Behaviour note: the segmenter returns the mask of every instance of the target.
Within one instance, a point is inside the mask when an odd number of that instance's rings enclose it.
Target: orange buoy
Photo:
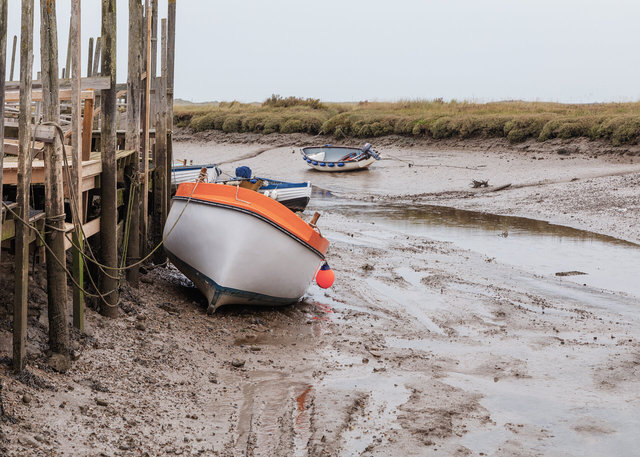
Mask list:
[[[316,276],[316,281],[319,287],[326,289],[332,286],[333,282],[334,284],[335,275],[331,268],[329,267],[328,263],[325,262],[317,273]]]

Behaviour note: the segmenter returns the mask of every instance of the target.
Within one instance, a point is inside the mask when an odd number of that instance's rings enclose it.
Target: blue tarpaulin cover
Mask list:
[[[250,179],[252,175],[252,171],[249,167],[245,166],[241,166],[236,168],[235,173],[236,177],[241,178]]]

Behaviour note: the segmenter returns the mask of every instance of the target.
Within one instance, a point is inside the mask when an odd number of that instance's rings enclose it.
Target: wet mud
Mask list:
[[[389,146],[388,154],[424,165],[438,164],[448,167],[409,167],[401,161],[380,161],[367,172],[331,177],[307,171],[292,146],[254,153],[254,157],[224,164],[223,171],[232,175],[235,166],[248,165],[261,175],[312,182],[326,192],[314,195],[304,217],[321,211],[320,228],[331,243],[328,259],[337,276],[333,288],[324,291],[313,284],[301,304],[278,308],[225,307],[209,316],[200,293],[173,267],[149,270],[139,290],[126,290],[121,319],[106,320],[88,310],[86,335],[73,334],[79,356],[64,376],[46,368],[46,301],[37,290],[30,311],[29,376],[17,377],[1,364],[3,418],[0,448],[5,455],[17,455],[408,456],[578,456],[633,455],[640,443],[636,430],[640,424],[640,339],[639,295],[628,279],[614,281],[637,256],[638,232],[632,228],[636,216],[639,164],[605,158],[576,157],[570,168],[551,150],[527,172],[530,156],[485,152],[446,152]],[[219,163],[263,149],[264,145],[217,144],[176,143],[175,153]],[[475,193],[467,184],[483,168],[492,170],[489,183],[505,183],[526,175],[533,185],[490,193]],[[10,355],[10,327],[5,325],[0,332],[3,361]],[[603,284],[592,282],[598,268],[618,273],[602,276]],[[575,270],[587,275],[557,276]],[[579,204],[588,192],[590,205]],[[552,205],[555,217],[546,217]]]

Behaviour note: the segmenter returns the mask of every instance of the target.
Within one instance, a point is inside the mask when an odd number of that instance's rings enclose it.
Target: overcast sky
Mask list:
[[[225,100],[262,101],[273,93],[333,101],[424,99],[436,98],[483,101],[516,99],[573,102],[637,101],[640,96],[640,2],[628,0],[321,0],[177,0],[176,67],[176,97],[194,101]],[[98,35],[100,30],[100,0],[84,0],[83,5],[83,73],[86,69],[86,50],[89,37]],[[128,0],[118,0],[118,81],[126,81]],[[64,64],[69,23],[69,0],[57,0],[61,69]],[[13,35],[20,33],[20,0],[9,0],[9,55]],[[39,68],[39,43],[36,35],[34,70]],[[166,17],[167,0],[160,0],[160,17]],[[35,0],[36,27],[39,31],[39,0]]]

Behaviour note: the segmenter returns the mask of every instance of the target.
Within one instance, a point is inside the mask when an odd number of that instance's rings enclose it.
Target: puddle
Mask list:
[[[559,281],[583,285],[640,296],[640,283],[637,279],[637,266],[640,259],[640,245],[607,236],[527,218],[497,215],[432,205],[414,205],[356,201],[334,195],[328,190],[315,189],[308,207],[310,211],[332,211],[357,220],[374,223],[378,226],[415,236],[424,236],[435,240],[451,242],[461,248],[478,252],[499,262],[529,269],[537,274],[554,276],[558,273],[575,272],[586,273],[579,275],[556,276]]]

